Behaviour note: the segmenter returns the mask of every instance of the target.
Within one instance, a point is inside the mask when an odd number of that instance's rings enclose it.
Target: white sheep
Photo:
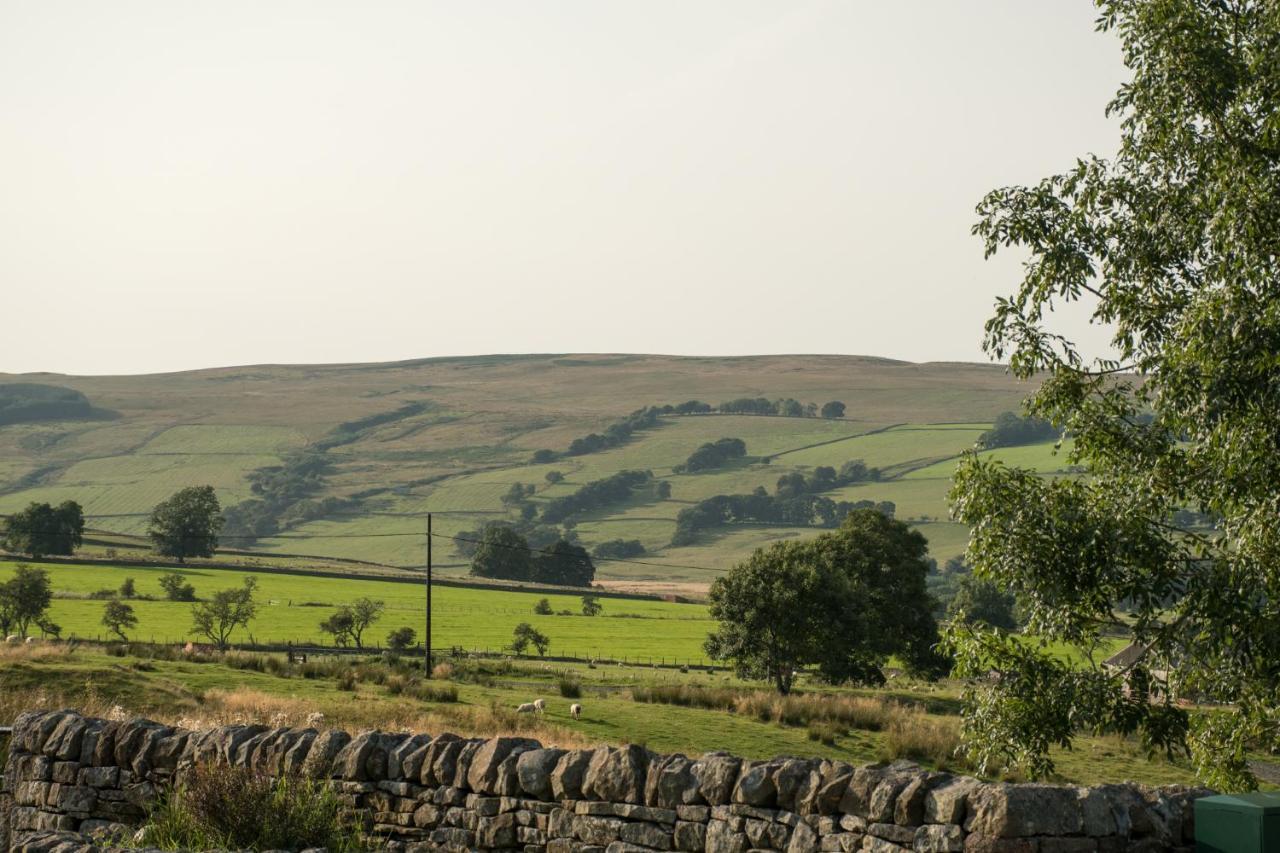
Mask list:
[[[571,717],[575,720],[579,720],[582,712],[582,705],[578,703],[571,704],[570,711]]]
[[[533,705],[539,713],[545,713],[545,704],[546,704],[544,699],[539,698],[532,703]]]
[[[518,706],[516,710],[517,713],[535,713],[537,709],[535,703],[529,702],[531,703],[524,703]]]
[[[21,638],[17,635],[9,635],[5,638],[5,642],[9,644],[16,644],[21,642]]]
[[[28,636],[25,640],[26,644],[33,644],[37,642],[37,638]]]

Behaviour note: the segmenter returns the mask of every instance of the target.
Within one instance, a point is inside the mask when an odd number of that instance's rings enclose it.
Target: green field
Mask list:
[[[714,626],[702,605],[631,599],[602,598],[604,612],[601,616],[561,615],[540,616],[533,613],[534,604],[546,597],[555,611],[568,610],[580,615],[581,603],[579,596],[512,592],[440,586],[433,593],[433,646],[499,651],[509,645],[515,625],[529,622],[552,640],[548,654],[555,656],[706,662],[700,645]],[[333,644],[316,626],[340,605],[364,596],[386,603],[385,615],[370,630],[366,643],[379,645],[390,630],[408,625],[422,635],[424,618],[424,589],[422,585],[374,580],[302,576],[257,572],[259,611],[247,630],[237,630],[232,642]],[[130,601],[139,620],[134,639],[181,642],[198,639],[190,633],[192,604],[166,601],[157,579],[170,569],[133,566],[87,566],[32,563],[49,571],[57,595],[49,614],[68,637],[97,638],[107,633],[101,624],[104,602],[83,597],[101,589],[118,589],[125,578],[134,578],[138,594],[158,599]],[[220,589],[240,586],[248,572],[207,568],[182,570],[201,599]],[[0,582],[12,575],[15,563],[0,563]]]
[[[351,497],[354,503],[339,513],[296,526],[251,546],[263,554],[304,554],[406,567],[422,566],[424,515],[433,512],[437,530],[451,536],[514,515],[500,500],[515,482],[536,485],[535,505],[623,469],[647,469],[672,486],[667,501],[646,494],[575,518],[577,535],[588,548],[611,538],[639,539],[652,566],[600,561],[597,576],[604,583],[641,590],[694,593],[757,547],[782,538],[813,536],[816,530],[756,526],[709,531],[691,547],[669,547],[678,511],[709,496],[772,488],[782,474],[859,459],[884,471],[883,481],[844,488],[831,497],[894,501],[902,517],[929,535],[933,556],[942,562],[964,550],[963,530],[949,523],[945,496],[956,459],[1003,410],[1014,410],[1031,389],[1012,380],[999,365],[917,364],[850,356],[683,358],[660,356],[495,356],[367,365],[260,366],[134,377],[0,376],[0,381],[42,381],[73,387],[116,416],[102,421],[0,425],[0,514],[34,501],[79,500],[94,530],[139,535],[154,504],[188,485],[213,484],[224,506],[250,499],[249,475],[306,448],[317,448],[329,465],[312,497]],[[714,403],[742,396],[846,402],[848,417],[834,420],[734,415],[667,417],[619,447],[540,465],[528,464],[535,449],[557,450],[645,405],[699,399]],[[725,437],[742,438],[748,457],[718,470],[682,475],[672,472],[700,444]],[[1055,472],[1066,464],[1045,446],[999,451],[1003,458]],[[444,541],[435,555],[443,573],[465,574],[465,559]],[[378,423],[363,420],[400,411],[414,403],[411,413]],[[556,469],[565,482],[548,486],[544,476]]]

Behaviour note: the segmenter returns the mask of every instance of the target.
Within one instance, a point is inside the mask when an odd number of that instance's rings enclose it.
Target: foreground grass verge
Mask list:
[[[958,684],[929,685],[895,681],[882,690],[837,690],[805,684],[806,693],[783,702],[757,685],[722,674],[711,676],[629,667],[555,667],[531,663],[460,661],[441,665],[434,680],[424,680],[413,663],[333,662],[331,671],[307,674],[275,657],[270,665],[231,658],[167,659],[105,650],[97,646],[60,644],[0,648],[0,726],[26,709],[73,707],[90,714],[117,718],[138,714],[194,728],[234,723],[430,732],[450,731],[471,736],[522,734],[564,747],[607,743],[640,743],[655,751],[694,754],[721,749],[754,759],[783,755],[831,757],[857,763],[900,757],[965,771],[963,760],[954,754],[959,719]],[[1151,783],[1190,782],[1188,768],[1145,756],[1133,741],[1105,737],[1080,739],[1074,752],[1055,752],[1062,780],[1083,783],[1133,780]],[[681,693],[719,695],[718,702],[673,704],[654,697]],[[545,715],[516,714],[515,706],[539,697],[548,701]],[[561,696],[560,682],[573,682],[582,698]],[[576,700],[585,706],[581,720],[571,719],[568,706]]]

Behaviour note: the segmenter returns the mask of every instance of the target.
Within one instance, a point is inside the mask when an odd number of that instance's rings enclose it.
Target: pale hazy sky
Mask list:
[[[247,363],[365,361],[493,352],[857,353],[917,360],[981,360],[981,327],[995,296],[1013,290],[1018,259],[987,261],[969,230],[984,191],[1066,169],[1077,155],[1113,153],[1118,131],[1102,110],[1124,75],[1115,37],[1094,33],[1090,0],[844,0],[538,0],[430,2],[283,0],[0,0],[0,372],[136,373]],[[1091,340],[1079,318],[1067,330]]]

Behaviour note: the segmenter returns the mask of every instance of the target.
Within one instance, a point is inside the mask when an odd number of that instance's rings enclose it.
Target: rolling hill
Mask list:
[[[642,563],[600,562],[598,576],[607,582],[647,589],[698,588],[756,547],[781,538],[817,535],[814,528],[747,523],[703,532],[692,545],[670,546],[679,511],[711,496],[773,489],[780,475],[860,460],[882,471],[880,480],[843,485],[824,494],[834,500],[893,501],[897,515],[919,526],[939,561],[962,552],[967,531],[948,521],[945,498],[952,462],[1004,410],[1014,410],[1031,389],[1012,380],[1001,366],[953,363],[919,364],[856,356],[679,357],[640,355],[498,355],[377,364],[255,366],[136,376],[3,375],[0,384],[30,383],[75,391],[111,419],[43,420],[0,425],[0,514],[35,500],[79,500],[96,530],[138,535],[153,504],[184,485],[212,484],[226,508],[268,495],[272,536],[225,543],[271,553],[314,554],[410,567],[423,564],[423,515],[433,512],[437,531],[457,536],[490,520],[515,519],[519,504],[503,503],[515,483],[531,488],[528,513],[621,470],[649,470],[671,490],[638,489],[626,500],[573,516],[570,525],[588,548],[612,539],[639,540]],[[848,406],[842,419],[731,414],[663,414],[622,440],[588,453],[565,455],[575,439],[601,433],[642,407],[700,400],[712,404],[739,398],[792,398],[805,404],[839,400]],[[743,439],[747,455],[711,470],[683,474],[674,470],[700,445],[727,437]],[[1051,472],[1066,465],[1047,444],[1015,449],[1020,461]],[[453,542],[435,552],[446,573],[466,573],[466,559]],[[549,451],[553,461],[533,463],[538,450]]]

